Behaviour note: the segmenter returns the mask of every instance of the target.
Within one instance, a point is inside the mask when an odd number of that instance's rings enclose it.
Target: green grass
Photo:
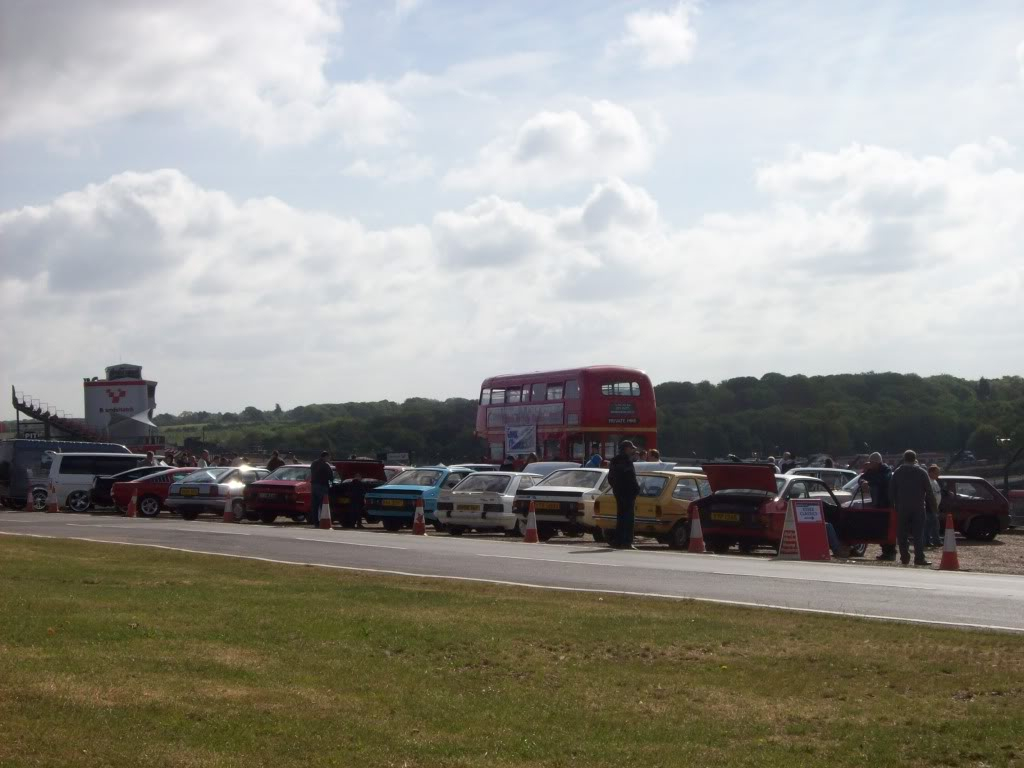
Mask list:
[[[719,606],[386,577],[109,545],[0,537],[0,766],[631,766],[1021,766],[1024,758],[1024,638]]]

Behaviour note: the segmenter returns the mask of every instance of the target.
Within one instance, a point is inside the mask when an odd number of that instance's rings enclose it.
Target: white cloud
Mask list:
[[[395,0],[395,15],[400,19],[405,17],[411,14],[419,8],[422,4],[424,0]]]
[[[1024,39],[1018,45],[1016,51],[1016,56],[1020,72],[1021,79],[1024,80]]]
[[[623,38],[609,45],[607,52],[613,56],[631,54],[639,56],[643,67],[650,69],[670,69],[691,59],[696,48],[697,36],[692,24],[696,9],[694,3],[683,0],[667,11],[644,10],[629,14],[625,19],[626,33]]]
[[[642,125],[633,112],[626,107],[603,100],[590,103],[588,116],[576,111],[541,112],[529,118],[513,134],[500,137],[481,149],[473,166],[453,169],[443,180],[449,187],[515,190],[530,187],[554,187],[612,175],[628,175],[646,170],[652,161],[656,142],[656,131]]]
[[[409,115],[381,83],[330,83],[323,72],[332,53],[332,40],[341,33],[342,21],[330,0],[274,0],[258,3],[238,3],[231,0],[181,0],[159,6],[127,0],[78,0],[72,3],[43,0],[30,3],[4,3],[0,12],[0,26],[18,33],[6,36],[0,59],[0,137],[69,136],[95,125],[151,111],[179,111],[228,128],[263,144],[300,143],[324,134],[337,136],[350,146],[391,141],[409,125]]]
[[[0,212],[0,241],[11,258],[0,281],[1,319],[10,338],[33,338],[33,345],[14,345],[4,357],[13,383],[70,409],[78,400],[73,381],[121,355],[160,369],[146,371],[161,381],[162,401],[173,409],[354,399],[471,393],[480,378],[495,371],[614,360],[646,367],[658,378],[735,376],[738,354],[744,371],[912,370],[921,373],[1015,370],[1024,366],[1024,331],[1014,322],[1024,304],[1024,172],[1009,165],[1013,149],[998,139],[925,158],[874,146],[851,146],[835,152],[797,151],[757,172],[765,204],[746,212],[720,211],[681,228],[668,225],[648,191],[614,176],[599,182],[574,205],[544,208],[489,194],[460,209],[435,213],[429,225],[374,229],[346,216],[300,210],[274,198],[235,199],[172,170],[122,174],[38,205]]]
[[[361,158],[348,165],[343,171],[346,176],[380,181],[387,184],[402,184],[420,181],[434,174],[434,164],[432,158],[424,157],[413,154],[397,154],[374,160]]]

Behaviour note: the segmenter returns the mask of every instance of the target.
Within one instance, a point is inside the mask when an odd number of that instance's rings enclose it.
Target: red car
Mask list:
[[[246,487],[244,494],[246,519],[258,520],[266,524],[273,524],[279,516],[286,516],[295,522],[304,522],[311,506],[310,465],[287,465],[277,469],[267,477]],[[350,478],[358,474],[364,477],[364,487],[369,490],[382,482],[375,476],[383,474],[383,465],[379,462],[352,461],[334,462],[334,479],[328,493],[333,522],[347,523]]]
[[[944,530],[946,513],[951,513],[954,519],[955,529],[968,538],[983,541],[991,541],[1000,533],[1010,527],[1010,508],[1008,500],[988,481],[979,477],[941,475],[938,481],[942,490],[940,508],[940,528]]]
[[[166,509],[165,502],[171,484],[181,480],[199,468],[173,467],[133,481],[115,483],[111,489],[111,495],[116,509],[122,512],[126,510],[133,494],[137,493],[137,510],[139,515],[145,517],[156,517],[162,509]]]

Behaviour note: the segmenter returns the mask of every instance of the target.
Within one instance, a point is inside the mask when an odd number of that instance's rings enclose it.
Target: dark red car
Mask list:
[[[285,516],[296,522],[305,522],[312,500],[309,465],[287,465],[277,469],[267,477],[246,487],[244,493],[246,518],[252,520],[258,520],[266,524],[273,524],[278,517]],[[334,478],[328,495],[333,522],[355,525],[349,514],[351,479],[358,474],[365,478],[363,482],[366,491],[382,482],[374,475],[383,475],[383,463],[354,461],[334,462]],[[364,470],[369,474],[363,475]]]
[[[952,513],[956,530],[968,538],[983,541],[990,541],[1010,526],[1010,508],[1008,500],[988,481],[980,477],[964,476],[940,476],[938,481],[942,490],[940,506],[940,527],[945,529],[945,520],[947,513]]]
[[[137,510],[139,515],[145,517],[156,517],[162,509],[166,509],[165,502],[171,484],[179,481],[199,468],[172,467],[133,481],[117,482],[111,487],[111,497],[118,511],[126,511],[133,493],[138,493]]]

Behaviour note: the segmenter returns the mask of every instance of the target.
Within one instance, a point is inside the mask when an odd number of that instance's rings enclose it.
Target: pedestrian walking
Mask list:
[[[941,487],[938,481],[941,471],[939,465],[931,464],[928,469],[930,484],[935,503],[934,512],[930,511],[926,514],[926,536],[927,544],[932,547],[941,547],[943,542],[940,532],[939,522],[941,501]]]
[[[267,470],[272,472],[285,464],[284,460],[280,458],[278,450],[274,450],[266,466]]]
[[[328,494],[334,475],[333,467],[328,460],[329,455],[328,451],[322,451],[319,458],[312,463],[310,468],[311,494],[311,508],[308,522],[314,527],[319,527],[319,513],[324,499]]]
[[[614,539],[608,543],[614,548],[633,550],[634,546],[634,523],[636,499],[639,493],[639,486],[634,465],[637,454],[636,446],[630,441],[624,439],[619,447],[619,452],[611,461],[609,466],[608,481],[611,487],[616,501],[617,515]]]
[[[870,492],[872,508],[889,509],[892,505],[890,499],[890,482],[892,475],[892,468],[884,462],[882,455],[875,451],[869,457],[863,469],[861,480],[861,488]],[[896,561],[896,545],[882,545],[882,553],[875,559],[881,561]]]
[[[893,473],[890,483],[890,496],[896,509],[898,530],[897,541],[902,565],[906,565],[910,563],[909,538],[913,536],[914,546],[914,566],[930,566],[925,555],[925,524],[927,512],[936,513],[936,506],[928,473],[917,462],[917,457],[915,451],[909,450],[904,453],[903,462]]]

